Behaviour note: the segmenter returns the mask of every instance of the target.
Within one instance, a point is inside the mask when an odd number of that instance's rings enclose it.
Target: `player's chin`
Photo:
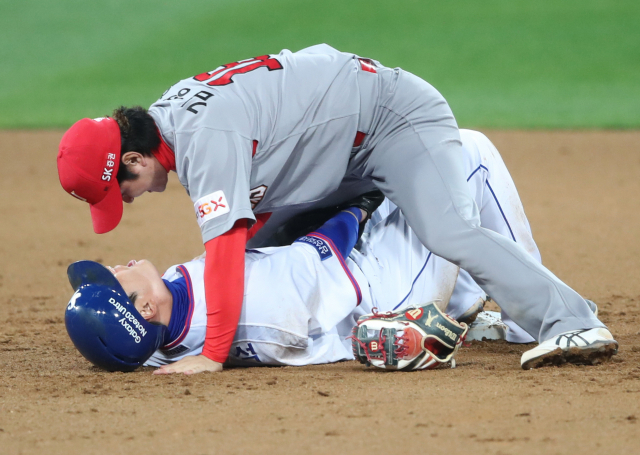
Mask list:
[[[160,193],[165,191],[168,184],[168,174],[163,176],[162,177],[160,181],[158,181],[154,182],[154,185],[147,191],[150,192],[156,192]]]

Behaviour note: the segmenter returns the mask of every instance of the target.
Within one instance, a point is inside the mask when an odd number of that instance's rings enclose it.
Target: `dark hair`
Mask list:
[[[113,111],[112,117],[119,125],[121,136],[121,156],[130,151],[135,151],[145,156],[153,156],[152,151],[158,148],[160,144],[160,140],[155,122],[146,109],[140,106],[136,106],[129,108],[122,106]],[[127,167],[121,161],[117,175],[117,182],[121,183],[126,180],[135,180],[138,176],[128,171]]]
[[[131,303],[135,305],[136,300],[137,300],[138,295],[135,291],[128,296]]]

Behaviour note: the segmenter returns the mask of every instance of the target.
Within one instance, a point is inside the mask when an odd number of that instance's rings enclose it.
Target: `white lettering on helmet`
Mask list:
[[[71,298],[68,304],[67,309],[68,310],[70,310],[76,307],[75,302],[76,304],[77,299],[81,296],[81,293],[78,291],[76,291]]]
[[[130,324],[126,322],[125,318],[123,318],[119,320],[121,324],[127,331],[134,340],[136,343],[140,343],[141,339],[139,335],[135,332],[135,330]]]
[[[124,316],[120,321],[120,322],[125,328],[129,327],[134,331],[135,335],[138,339],[135,343],[139,343],[140,337],[135,331],[126,321],[127,320],[132,323],[139,332],[142,337],[146,336],[147,333],[146,330],[136,317],[136,316],[126,309],[125,306],[116,301],[114,298],[109,298],[109,302],[116,308],[116,310]]]

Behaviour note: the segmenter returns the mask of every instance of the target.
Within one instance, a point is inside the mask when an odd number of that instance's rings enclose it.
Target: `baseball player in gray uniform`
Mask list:
[[[129,202],[147,191],[163,191],[168,171],[173,169],[192,198],[207,254],[204,276],[208,314],[208,331],[202,355],[173,364],[172,372],[219,371],[229,351],[241,309],[244,263],[243,245],[249,224],[271,218],[253,242],[265,244],[277,225],[296,211],[341,202],[376,186],[400,209],[423,246],[463,270],[541,345],[525,353],[528,362],[582,361],[587,357],[608,357],[618,345],[581,296],[539,263],[517,243],[481,226],[478,207],[470,194],[463,169],[460,134],[454,117],[444,97],[427,82],[401,69],[386,68],[377,62],[320,45],[294,53],[288,50],[228,64],[174,84],[149,110],[146,122],[125,109],[113,118],[79,121],[63,136],[58,157],[60,181],[67,192],[91,204],[95,231],[108,231],[117,225],[122,215],[122,200]],[[156,146],[146,152],[139,144],[152,143],[157,130]],[[565,343],[574,346],[571,351],[557,348]]]

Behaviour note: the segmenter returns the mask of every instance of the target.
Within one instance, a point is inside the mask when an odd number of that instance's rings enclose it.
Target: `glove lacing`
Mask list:
[[[406,344],[409,340],[407,336],[405,336],[404,331],[402,336],[396,335],[393,345],[397,347],[394,351],[396,358],[404,358],[410,347]],[[377,307],[372,307],[372,316],[359,322],[358,326],[369,320],[395,317],[399,314],[390,311],[382,313],[377,311]],[[367,345],[356,337],[355,333],[358,327],[354,327],[353,334],[346,338],[356,341],[364,351],[368,361],[371,362],[371,357],[369,353],[369,349]],[[382,335],[382,330],[380,330],[378,342],[379,346],[383,346],[386,341],[387,337]],[[385,364],[387,360],[387,355],[386,350],[381,349],[382,359]],[[408,322],[396,321],[406,326],[410,326]],[[358,357],[356,352],[354,352],[354,357]]]

